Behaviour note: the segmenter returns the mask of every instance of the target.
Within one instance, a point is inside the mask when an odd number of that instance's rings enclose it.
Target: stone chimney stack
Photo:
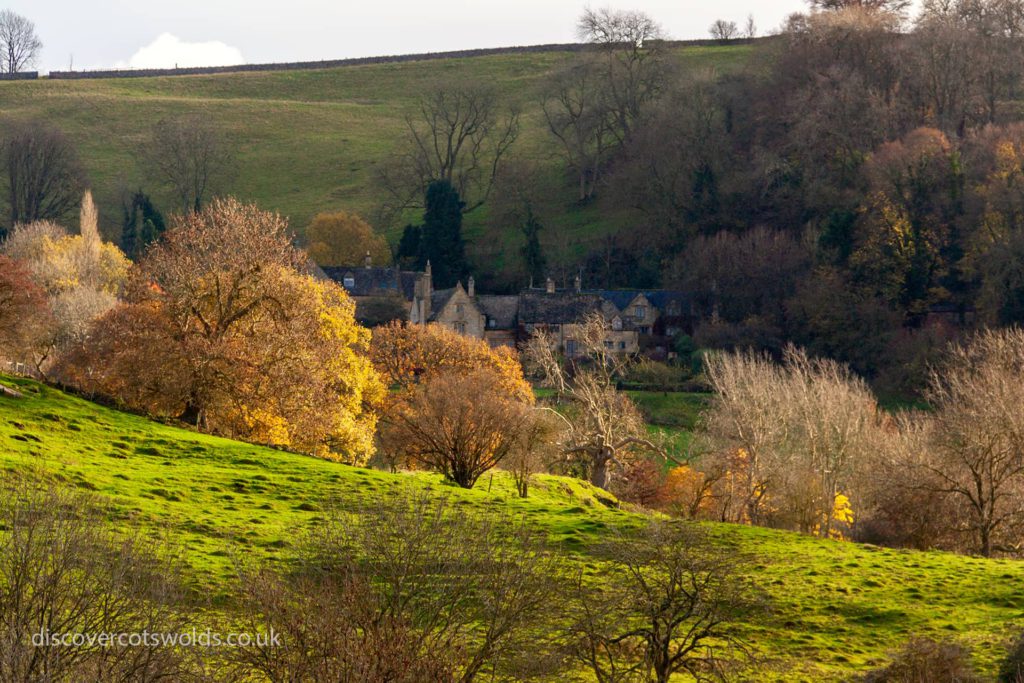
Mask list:
[[[574,288],[576,293],[581,293],[582,289],[582,284],[581,277],[578,273],[574,279]]]
[[[469,276],[467,283],[467,292],[468,296],[472,298],[475,297],[475,281],[473,276]]]
[[[555,294],[555,284],[552,278],[548,277],[546,280],[546,292],[549,294]]]
[[[418,323],[425,324],[431,314],[432,280],[431,266],[428,260],[424,272],[417,274],[414,287],[414,304]]]
[[[368,269],[372,267],[372,257],[370,251],[367,251],[364,260],[364,266]]]

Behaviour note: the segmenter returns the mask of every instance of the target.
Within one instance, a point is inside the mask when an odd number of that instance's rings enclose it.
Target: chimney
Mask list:
[[[582,287],[581,277],[578,273],[574,279],[574,288],[576,293],[581,293]]]
[[[546,292],[549,294],[555,294],[555,284],[552,278],[548,277],[546,280]]]
[[[372,267],[372,259],[370,251],[368,250],[364,258],[364,266],[368,269]]]
[[[469,276],[467,283],[467,293],[470,298],[475,297],[475,281],[473,276]]]

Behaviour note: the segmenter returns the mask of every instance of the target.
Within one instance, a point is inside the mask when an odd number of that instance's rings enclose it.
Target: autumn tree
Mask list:
[[[129,262],[117,246],[102,240],[98,228],[98,214],[90,192],[86,192],[82,199],[79,234],[71,235],[55,223],[41,222],[18,226],[3,246],[3,252],[24,264],[36,284],[45,291],[52,322],[46,328],[46,334],[35,346],[32,361],[37,371],[45,376],[53,360],[74,345],[85,342],[92,323],[115,305],[128,274]]]
[[[369,332],[355,323],[353,302],[336,284],[316,281],[305,272],[305,256],[293,246],[284,219],[231,199],[213,201],[205,210],[179,217],[141,262],[126,302],[96,324],[96,341],[69,362],[68,374],[82,384],[157,414],[176,417],[212,431],[362,463],[373,451],[372,437],[376,418],[370,408],[381,396],[381,386],[367,356]]]
[[[7,256],[0,255],[0,356],[17,361],[23,360],[30,356],[42,343],[52,322],[45,291],[33,281],[30,270],[21,263]]]
[[[43,220],[60,220],[78,203],[85,184],[85,174],[74,147],[68,138],[56,127],[40,121],[7,123],[0,149],[6,183],[9,214],[11,226]]]
[[[530,428],[530,404],[510,398],[502,390],[496,373],[480,370],[469,374],[451,373],[439,374],[421,383],[391,407],[384,416],[385,427],[382,436],[391,451],[400,450],[414,463],[443,474],[445,478],[465,488],[471,488],[482,474],[495,467],[518,448],[524,431]]]
[[[186,212],[198,212],[214,192],[222,188],[233,172],[235,163],[233,155],[222,133],[211,126],[209,122],[198,116],[162,119],[153,126],[151,137],[143,151],[143,157],[154,180],[166,186],[177,203],[180,210]]]
[[[0,71],[12,74],[20,72],[33,65],[38,57],[43,45],[36,33],[34,23],[8,9],[0,11]]]
[[[440,325],[412,325],[395,321],[372,330],[371,357],[374,365],[388,386],[400,390],[391,396],[396,397],[411,390],[417,385],[441,374],[454,373],[470,374],[479,370],[485,370],[494,374],[496,382],[507,396],[517,401],[530,402],[533,396],[532,388],[524,378],[522,368],[514,351],[506,347],[493,348],[483,340],[466,337]]]
[[[925,460],[923,469],[927,474],[921,485],[944,493],[964,506],[963,520],[971,538],[973,550],[986,557],[1001,552],[1017,553],[1021,552],[1020,533],[1024,526],[1024,507],[1021,496],[1024,486],[1024,388],[1020,380],[1024,367],[1024,333],[1018,327],[1004,330],[983,331],[967,343],[954,346],[944,364],[933,373],[926,396],[935,408],[935,440],[932,457]]]
[[[563,439],[563,455],[570,469],[576,468],[596,486],[607,489],[610,485],[613,468],[624,468],[624,460],[637,457],[646,452],[668,457],[648,436],[644,419],[630,398],[616,389],[616,380],[628,364],[628,359],[617,357],[604,346],[610,324],[599,314],[594,314],[577,323],[572,334],[578,350],[577,357],[566,359],[561,358],[555,341],[547,331],[536,331],[525,349],[525,359],[544,379],[544,384],[555,390],[558,396],[569,403],[564,419],[567,431]]]
[[[307,251],[314,262],[322,266],[362,266],[368,256],[375,265],[388,265],[392,260],[389,246],[384,237],[374,232],[372,227],[357,214],[342,211],[338,212],[317,214],[306,230]]]
[[[731,632],[730,624],[746,618],[760,606],[756,589],[740,576],[745,560],[733,554],[725,555],[698,527],[681,523],[653,522],[633,534],[618,536],[602,544],[598,552],[606,562],[598,578],[579,575],[570,610],[570,647],[577,661],[591,669],[599,682],[643,680],[667,683],[677,674],[685,673],[700,681],[725,680],[736,656],[743,653],[742,645]]]
[[[435,86],[420,98],[415,113],[406,117],[407,136],[394,157],[382,166],[379,179],[388,197],[389,208],[392,213],[420,206],[429,185],[436,181],[447,182],[467,202],[462,209],[468,213],[486,203],[505,155],[519,135],[519,114],[516,108],[503,106],[493,86],[469,82]]]

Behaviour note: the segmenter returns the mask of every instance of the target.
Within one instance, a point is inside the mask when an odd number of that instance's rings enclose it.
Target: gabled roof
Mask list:
[[[515,295],[508,296],[496,295],[480,295],[475,298],[481,310],[488,318],[487,326],[491,328],[490,321],[494,321],[493,329],[512,329],[516,327],[519,309],[520,297]]]
[[[444,308],[456,292],[456,287],[440,290],[434,290],[431,294],[431,314],[430,319],[433,320]]]
[[[602,299],[593,293],[578,293],[574,291],[560,291],[553,293],[528,289],[520,295],[519,321],[524,324],[568,324],[577,322],[589,313],[602,312]]]
[[[673,290],[643,290],[622,289],[618,290],[585,290],[586,292],[595,294],[606,300],[615,304],[621,312],[638,296],[642,295],[656,308],[664,314],[669,304],[674,302],[679,304],[680,311],[687,310],[689,303],[689,296],[684,292]]]
[[[350,295],[359,297],[392,295],[397,294],[407,301],[412,301],[417,273],[409,271],[401,271],[397,268],[379,267],[325,267],[321,269],[325,275],[346,289]],[[346,287],[346,279],[351,279],[351,285]]]

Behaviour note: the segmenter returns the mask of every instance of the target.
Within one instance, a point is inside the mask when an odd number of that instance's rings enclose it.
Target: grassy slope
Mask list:
[[[22,400],[0,397],[0,468],[31,469],[73,487],[96,492],[112,501],[112,515],[119,524],[136,524],[181,546],[198,584],[220,591],[230,571],[229,552],[279,562],[303,531],[316,523],[323,500],[337,496],[345,504],[414,486],[445,493],[473,508],[510,507],[545,529],[575,562],[585,560],[588,547],[605,531],[638,523],[638,515],[604,507],[584,483],[557,477],[542,477],[530,500],[515,499],[509,478],[501,473],[482,479],[474,491],[453,490],[431,475],[393,475],[356,468],[197,434],[107,409],[27,381],[3,379],[21,386],[28,396]],[[960,638],[973,647],[979,664],[991,673],[1009,635],[1024,627],[1024,563],[967,558],[943,553],[906,552],[821,540],[756,528],[716,525],[710,527],[723,544],[760,556],[756,577],[769,591],[773,611],[763,622],[743,626],[744,634],[758,650],[776,660],[777,667],[758,676],[765,680],[842,680],[853,671],[879,662],[911,634]]]
[[[523,107],[523,131],[516,153],[542,162],[548,183],[556,188],[561,182],[537,101],[544,78],[571,56],[564,51],[350,67],[318,70],[109,80],[0,82],[0,116],[39,117],[61,126],[79,147],[96,192],[107,232],[117,234],[119,188],[145,185],[136,157],[154,122],[163,117],[198,112],[224,129],[237,150],[240,171],[228,189],[234,194],[289,216],[299,232],[317,211],[343,208],[369,213],[377,202],[372,180],[374,166],[391,151],[404,132],[404,118],[421,94],[438,82],[480,81],[494,84],[507,99]],[[606,229],[609,218],[594,210],[571,209],[571,190],[551,194],[552,231],[562,233],[554,247],[572,251],[578,238],[588,238]],[[747,46],[681,47],[672,55],[684,71],[730,70],[744,65],[751,48]],[[477,241],[477,259],[501,259],[505,246],[515,235],[501,230],[497,238],[482,239],[486,217],[482,209],[470,218],[466,232]]]

